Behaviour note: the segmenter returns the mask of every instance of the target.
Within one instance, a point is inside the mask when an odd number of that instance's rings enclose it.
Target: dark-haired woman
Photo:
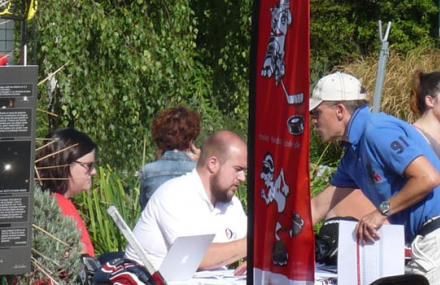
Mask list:
[[[440,72],[425,73],[421,71],[416,71],[413,78],[413,86],[411,96],[411,110],[419,116],[414,125],[429,143],[440,159]],[[439,216],[426,221],[425,225],[431,222],[430,228],[434,230],[429,234],[419,233],[412,243],[412,260],[407,266],[407,270],[413,273],[421,274],[428,278],[430,284],[440,284],[440,264],[439,260],[440,254],[440,236],[438,232],[440,228],[434,226],[432,221],[439,220]]]
[[[40,185],[42,190],[51,192],[57,201],[61,211],[64,215],[72,218],[76,223],[81,234],[81,240],[83,244],[83,253],[95,257],[95,252],[87,228],[77,209],[71,200],[75,196],[83,192],[91,190],[92,184],[92,179],[96,174],[95,164],[97,152],[97,146],[89,136],[73,128],[67,128],[58,130],[50,134],[47,138],[46,144],[36,154],[36,165],[37,169],[36,176],[37,181]]]
[[[420,116],[414,124],[414,125],[431,145],[439,158],[440,156],[440,72],[423,73],[422,71],[418,71],[414,74],[411,106],[411,110]]]

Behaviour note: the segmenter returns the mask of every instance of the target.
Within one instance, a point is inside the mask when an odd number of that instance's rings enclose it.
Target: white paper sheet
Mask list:
[[[380,239],[373,244],[367,244],[357,243],[355,231],[356,222],[346,221],[342,221],[339,225],[338,256],[338,284],[354,284],[367,285],[379,278],[387,276],[404,274],[404,230],[402,225],[383,225],[379,231]]]

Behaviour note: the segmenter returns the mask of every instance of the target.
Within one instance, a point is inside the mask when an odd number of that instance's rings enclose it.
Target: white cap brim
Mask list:
[[[323,100],[311,97],[309,101],[309,111],[312,111],[313,110],[320,105],[323,101]]]

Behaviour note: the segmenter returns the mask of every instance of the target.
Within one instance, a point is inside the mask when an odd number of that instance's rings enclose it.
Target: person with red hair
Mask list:
[[[200,151],[195,145],[195,141],[200,134],[201,126],[201,120],[199,114],[184,107],[176,107],[161,111],[158,116],[154,120],[152,126],[152,134],[153,140],[158,148],[158,159],[145,165],[141,171],[141,189],[140,204],[143,209],[157,188],[166,181],[170,179],[192,171],[195,167]]]

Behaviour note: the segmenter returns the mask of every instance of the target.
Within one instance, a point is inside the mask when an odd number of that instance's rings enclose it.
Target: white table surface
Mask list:
[[[189,280],[185,281],[178,281],[168,282],[169,285],[246,285],[246,277],[244,276],[239,277],[233,276],[233,270],[221,270],[219,271],[207,271],[197,272],[193,278]],[[327,285],[336,284],[337,274],[326,270],[322,270],[318,268],[315,272],[315,285]]]
[[[189,280],[185,281],[178,281],[168,282],[168,284],[173,285],[224,285],[228,284],[241,285],[246,285],[246,276],[234,276],[233,274],[234,270],[216,270],[214,271],[206,271],[196,272],[193,278]]]

